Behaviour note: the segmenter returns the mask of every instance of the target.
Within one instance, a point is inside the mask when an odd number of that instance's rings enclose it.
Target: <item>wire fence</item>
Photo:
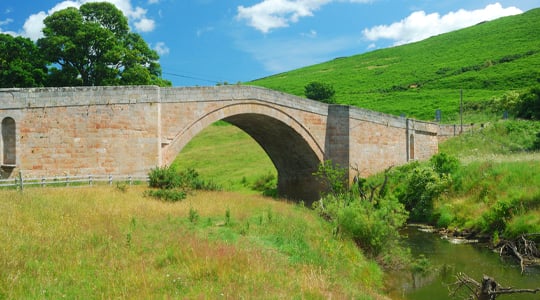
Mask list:
[[[64,176],[44,177],[24,178],[20,172],[18,177],[7,179],[0,179],[0,188],[14,188],[22,190],[27,187],[77,187],[84,186],[103,185],[105,184],[113,186],[113,183],[120,184],[132,185],[136,184],[147,183],[149,180],[148,176],[115,175],[86,175],[70,176],[68,175]]]

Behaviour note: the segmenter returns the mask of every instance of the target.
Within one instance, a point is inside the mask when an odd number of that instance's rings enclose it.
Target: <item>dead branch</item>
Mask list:
[[[537,247],[534,241],[526,238],[526,237],[538,235],[539,234],[532,234],[522,235],[513,241],[503,240],[499,245],[498,251],[500,256],[506,255],[515,257],[519,260],[522,274],[524,272],[526,267],[531,265],[535,265],[540,263],[540,252]]]
[[[465,287],[468,291],[470,298],[480,300],[495,300],[500,295],[522,293],[534,293],[540,292],[540,288],[532,289],[516,289],[508,287],[504,287],[497,283],[494,278],[484,275],[481,284],[466,274],[460,272],[456,276],[457,281],[448,286],[453,288],[450,291],[450,296],[455,297],[460,290]]]

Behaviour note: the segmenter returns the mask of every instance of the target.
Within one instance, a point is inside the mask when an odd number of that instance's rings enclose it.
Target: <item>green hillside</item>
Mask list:
[[[433,121],[436,109],[442,109],[442,122],[450,122],[456,120],[459,111],[460,89],[463,89],[464,103],[470,103],[489,100],[502,96],[509,91],[522,91],[540,82],[540,9],[534,9],[520,15],[502,18],[488,22],[484,22],[468,28],[432,37],[419,42],[375,51],[350,57],[338,58],[331,61],[252,81],[248,83],[302,96],[304,92],[304,86],[314,80],[334,85],[337,103],[353,105],[396,115],[405,114],[410,117]]]

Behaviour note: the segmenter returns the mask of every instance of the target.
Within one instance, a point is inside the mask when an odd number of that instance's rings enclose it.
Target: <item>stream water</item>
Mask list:
[[[396,274],[391,279],[389,294],[392,299],[436,300],[441,299],[463,299],[449,297],[448,284],[456,281],[455,275],[459,272],[465,273],[477,281],[481,281],[484,274],[488,275],[494,279],[503,286],[517,288],[540,288],[540,268],[527,268],[523,275],[517,261],[510,259],[501,259],[497,253],[480,244],[454,244],[434,233],[421,232],[417,227],[409,227],[402,233],[409,237],[404,241],[416,258],[422,255],[429,259],[432,269],[424,274]],[[516,294],[499,296],[497,299],[505,300],[540,299],[540,294]]]

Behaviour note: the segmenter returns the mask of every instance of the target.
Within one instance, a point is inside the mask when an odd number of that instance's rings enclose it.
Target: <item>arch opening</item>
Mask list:
[[[7,117],[2,120],[1,126],[2,142],[2,156],[1,165],[5,167],[14,167],[16,164],[16,128],[15,119]]]
[[[312,174],[317,171],[320,160],[316,154],[310,146],[299,133],[289,126],[281,121],[265,115],[249,113],[244,113],[230,116],[222,119],[236,126],[241,129],[253,138],[262,148],[267,154],[273,163],[278,173],[278,195],[287,198],[295,200],[302,200],[309,204],[318,199],[321,188],[320,184]]]

